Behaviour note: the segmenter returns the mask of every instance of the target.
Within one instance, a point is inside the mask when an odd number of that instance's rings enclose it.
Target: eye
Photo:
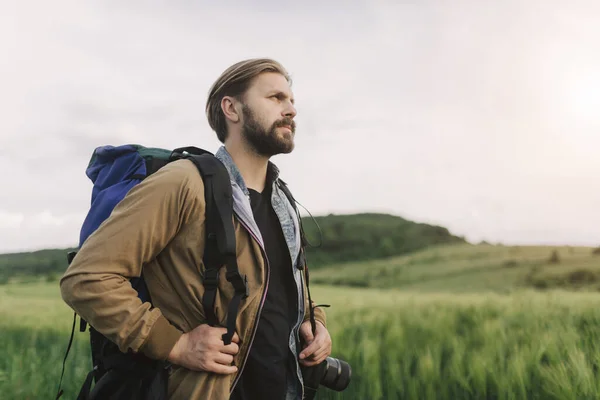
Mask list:
[[[270,98],[274,98],[278,100],[279,102],[284,101],[286,100],[287,96],[286,94],[279,92],[281,93],[276,93],[268,97]]]

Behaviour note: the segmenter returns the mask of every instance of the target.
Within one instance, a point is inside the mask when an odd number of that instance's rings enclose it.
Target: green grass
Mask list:
[[[353,378],[349,388],[342,395],[322,389],[318,399],[596,399],[600,396],[600,294],[589,291],[548,290],[542,293],[527,286],[527,276],[550,282],[549,277],[566,276],[580,269],[595,271],[600,258],[591,256],[591,249],[558,249],[561,263],[556,265],[547,262],[553,248],[518,248],[487,246],[456,246],[431,249],[408,256],[359,266],[350,264],[340,266],[337,276],[357,280],[364,276],[380,279],[381,289],[322,285],[313,282],[335,278],[331,269],[311,273],[313,298],[320,303],[332,304],[328,312],[328,326],[333,338],[333,355],[349,362],[353,369]],[[72,313],[60,298],[57,282],[39,282],[0,285],[0,399],[49,399],[55,395],[72,323]],[[87,333],[76,332],[76,341],[68,360],[64,386],[66,399],[75,398],[90,366]],[[377,278],[380,269],[388,270],[387,279]]]
[[[74,315],[61,299],[57,283],[34,282],[23,284],[12,284],[0,286],[0,399],[46,399],[55,398],[62,369],[62,364],[69,339]],[[65,391],[64,399],[75,398],[84,379],[91,366],[88,348],[87,333],[79,333],[76,326],[75,339],[66,366],[63,387]]]
[[[492,294],[440,294],[404,293],[394,290],[350,289],[319,287],[314,290],[319,301],[330,301],[333,306],[329,313],[334,341],[333,355],[349,361],[354,370],[354,378],[346,393],[339,395],[328,393],[321,398],[332,399],[600,399],[600,296],[592,293],[548,292],[519,291],[510,295]]]
[[[600,287],[600,256],[592,254],[592,248],[580,247],[552,247],[472,245],[451,245],[431,248],[403,256],[367,262],[345,263],[311,271],[311,281],[315,283],[356,287],[397,288],[433,292],[497,291],[504,292],[526,287],[547,288],[588,288],[596,290]],[[554,250],[559,254],[559,264],[554,264],[549,261]],[[593,274],[583,274],[579,271],[593,271]],[[573,272],[581,280],[573,279]]]
[[[3,323],[0,327],[0,388],[0,398],[13,399],[51,399],[55,398],[62,368],[62,363],[69,336],[50,329],[38,329],[27,327],[7,326]],[[75,398],[86,374],[91,367],[89,357],[86,353],[88,346],[81,340],[77,340],[70,353],[65,375],[63,387],[66,392],[66,399]]]

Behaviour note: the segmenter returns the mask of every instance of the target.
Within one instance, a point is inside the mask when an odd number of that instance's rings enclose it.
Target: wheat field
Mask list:
[[[395,290],[348,288],[313,285],[314,299],[332,306],[328,311],[328,325],[334,341],[333,355],[349,362],[354,370],[351,384],[343,394],[321,389],[319,399],[600,399],[600,298],[597,294],[554,291],[543,293],[526,290],[505,294],[483,293],[422,293]],[[7,399],[49,399],[55,396],[72,322],[72,312],[61,302],[57,283],[38,282],[0,286],[0,396]],[[75,398],[89,368],[87,334],[76,332],[76,340],[69,356],[63,385],[66,399]]]

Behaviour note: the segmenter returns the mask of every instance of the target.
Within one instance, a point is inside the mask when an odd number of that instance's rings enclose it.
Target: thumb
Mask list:
[[[307,344],[310,344],[314,339],[314,335],[313,335],[311,326],[310,321],[305,321],[301,326],[300,331],[302,336]]]

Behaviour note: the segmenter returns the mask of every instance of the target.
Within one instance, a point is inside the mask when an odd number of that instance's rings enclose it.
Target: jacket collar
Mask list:
[[[228,151],[226,150],[225,146],[221,146],[214,156],[222,162],[228,171],[231,179],[234,182],[241,188],[245,195],[249,195],[249,191],[239,170]],[[267,168],[267,180],[266,184],[274,184],[278,180],[280,171],[276,165],[269,161]]]

